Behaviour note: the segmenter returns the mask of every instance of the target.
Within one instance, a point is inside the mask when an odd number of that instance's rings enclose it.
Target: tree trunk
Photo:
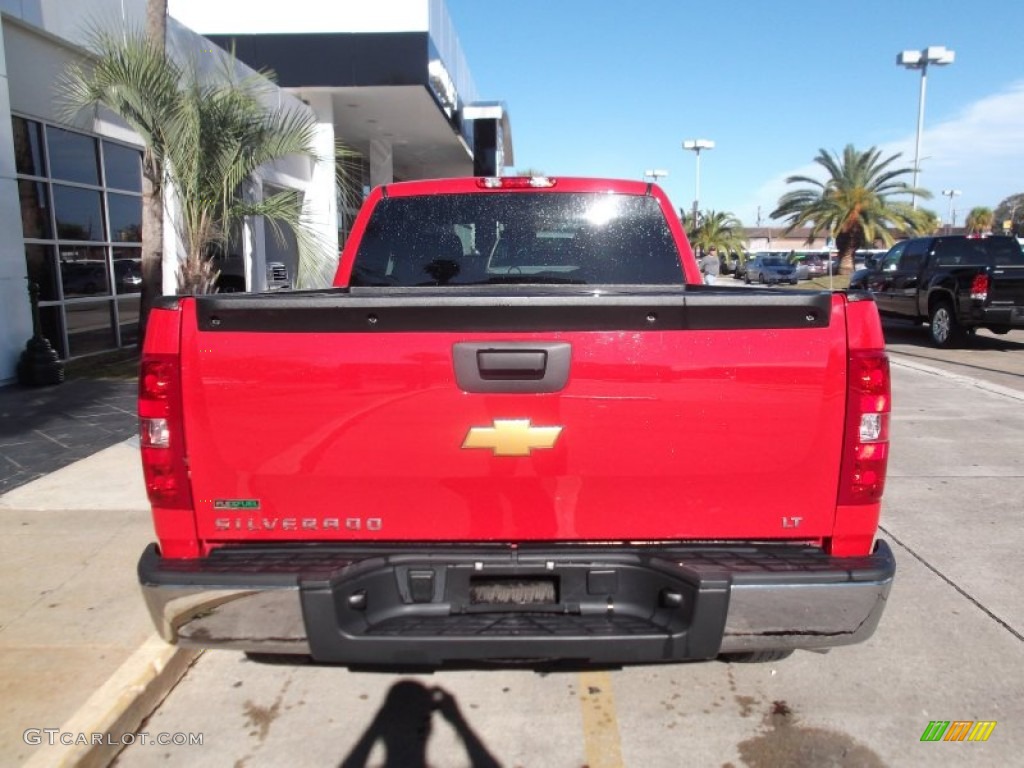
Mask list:
[[[140,300],[139,331],[139,344],[141,349],[150,310],[157,299],[163,295],[163,219],[164,209],[162,183],[152,178],[153,171],[143,171],[142,222],[142,250],[141,254],[142,282]],[[146,167],[150,165],[147,158]]]
[[[142,187],[143,195],[141,264],[142,278],[138,332],[138,342],[140,351],[144,341],[149,312],[157,298],[163,295],[163,200],[162,167],[157,166],[148,149],[144,157]],[[147,0],[146,17],[146,37],[162,50],[166,50],[166,34],[167,0]]]
[[[841,276],[846,276],[851,275],[854,271],[854,255],[855,251],[851,248],[840,251],[838,274]]]
[[[854,256],[857,249],[863,247],[863,238],[857,230],[850,232],[840,232],[836,237],[836,247],[839,253],[839,264],[838,275],[845,276],[851,275],[854,271]]]
[[[146,17],[146,34],[147,38],[156,43],[162,48],[165,46],[166,36],[166,24],[168,0],[147,0]]]

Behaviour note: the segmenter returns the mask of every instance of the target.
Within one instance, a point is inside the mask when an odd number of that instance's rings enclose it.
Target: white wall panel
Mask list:
[[[66,122],[61,119],[55,97],[54,86],[65,70],[66,66],[77,57],[72,50],[48,38],[11,23],[4,25],[5,46],[9,72],[11,110],[53,121]],[[85,123],[79,123],[79,127],[91,129],[91,120]]]
[[[15,377],[17,360],[32,332],[30,307],[27,293],[26,266],[18,192],[14,171],[15,166],[8,80],[5,70],[0,76],[0,382],[5,382]],[[4,35],[11,25],[0,22],[0,62],[5,61]]]
[[[289,0],[282,2],[274,0],[169,0],[169,14],[202,34],[345,33],[427,31],[429,22],[429,0],[387,0],[383,2],[368,2],[364,0]]]

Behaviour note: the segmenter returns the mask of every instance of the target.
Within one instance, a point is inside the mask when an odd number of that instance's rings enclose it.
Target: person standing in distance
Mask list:
[[[704,274],[704,283],[708,285],[715,285],[720,271],[720,262],[716,246],[711,246],[706,253],[700,264],[702,273]]]

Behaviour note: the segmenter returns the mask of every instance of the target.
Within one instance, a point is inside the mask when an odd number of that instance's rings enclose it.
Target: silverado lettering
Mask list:
[[[251,517],[245,518],[237,517],[235,518],[214,518],[214,528],[219,531],[258,531],[262,530],[271,531],[277,529],[294,531],[295,530],[318,531],[338,530],[358,531],[364,528],[370,531],[382,531],[383,524],[381,518],[300,518],[261,518]]]
[[[153,620],[167,641],[200,647],[310,656],[323,663],[421,666],[503,659],[612,664],[728,658],[754,661],[863,641],[875,631],[895,574],[893,554],[876,536],[888,458],[890,379],[878,312],[870,295],[702,285],[696,261],[670,201],[656,185],[630,181],[562,178],[471,178],[390,184],[372,191],[357,217],[330,289],[165,298],[150,314],[140,370],[141,453],[157,539],[140,558],[139,576]]]

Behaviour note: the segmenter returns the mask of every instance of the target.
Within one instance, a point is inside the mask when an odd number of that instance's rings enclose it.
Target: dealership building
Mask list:
[[[496,174],[513,162],[510,123],[504,104],[480,99],[443,0],[388,0],[378,3],[291,0],[286,4],[253,4],[245,0],[169,0],[168,50],[178,61],[201,61],[205,56],[235,66],[239,72],[270,69],[277,77],[268,97],[273,106],[304,111],[315,119],[317,162],[289,158],[262,169],[244,192],[257,197],[283,189],[300,190],[318,239],[337,254],[361,197],[373,186],[398,180]],[[90,30],[142,30],[146,0],[0,0],[0,372],[0,384],[13,381],[18,358],[34,330],[27,283],[39,285],[39,327],[63,360],[137,345],[141,239],[141,139],[118,118],[102,110],[68,121],[55,90],[67,65],[87,59]],[[295,284],[299,273],[294,239],[279,242],[258,219],[249,221],[221,265],[224,280],[238,289],[260,291],[281,283]],[[174,294],[180,242],[174,226],[176,201],[170,196],[165,205],[164,293]],[[334,155],[337,141],[346,145],[347,194],[336,188]]]

